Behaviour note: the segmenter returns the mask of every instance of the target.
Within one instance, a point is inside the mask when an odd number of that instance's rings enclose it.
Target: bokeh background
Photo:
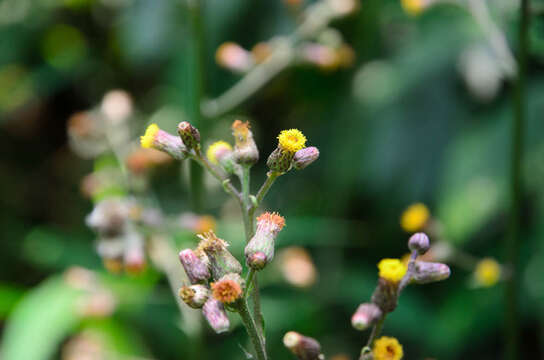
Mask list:
[[[328,68],[307,63],[292,65],[226,116],[194,119],[194,78],[202,74],[204,98],[216,98],[241,77],[217,65],[214,54],[221,43],[232,40],[249,49],[258,42],[293,32],[309,2],[279,1],[205,0],[200,12],[202,62],[195,54],[194,14],[183,0],[0,0],[0,225],[1,237],[0,323],[3,359],[243,359],[243,347],[250,347],[242,326],[233,318],[231,333],[216,336],[205,323],[188,332],[165,277],[150,265],[139,275],[108,273],[95,250],[95,235],[84,223],[94,204],[82,194],[80,181],[97,167],[97,159],[79,157],[69,145],[67,127],[74,113],[99,108],[105,94],[118,88],[130,95],[130,138],[137,139],[150,121],[171,132],[180,120],[195,120],[205,144],[221,138],[231,141],[229,126],[234,118],[250,119],[262,159],[253,169],[253,192],[265,178],[267,156],[275,147],[279,130],[298,127],[321,152],[320,160],[306,169],[281,177],[270,191],[264,207],[284,214],[287,224],[277,241],[278,250],[294,246],[305,248],[317,273],[301,286],[289,281],[279,263],[266,269],[261,277],[263,306],[270,353],[272,359],[288,359],[291,355],[280,345],[283,334],[291,329],[319,339],[328,358],[356,359],[369,334],[353,330],[349,320],[357,305],[369,299],[377,280],[376,264],[382,257],[403,257],[408,235],[398,223],[404,208],[417,201],[426,204],[450,245],[464,252],[503,261],[508,211],[513,85],[504,74],[484,32],[466,9],[454,4],[438,4],[413,17],[396,0],[365,0],[357,12],[331,23],[356,55],[351,66]],[[488,287],[474,287],[473,269],[452,264],[452,277],[447,281],[405,290],[397,310],[387,320],[383,334],[397,337],[403,345],[406,359],[498,359],[504,352],[503,327],[505,319],[504,282]],[[544,135],[544,49],[542,1],[533,1],[528,68],[526,141],[524,146],[519,309],[522,359],[544,358],[543,213]],[[214,216],[218,234],[232,243],[233,254],[242,255],[242,234],[239,213],[212,179],[206,180],[202,193],[192,194],[189,167],[173,162],[152,171],[149,184],[166,214],[189,212]],[[115,299],[115,308],[99,316],[84,316],[75,310],[78,300],[65,280],[75,265],[92,270]],[[493,18],[515,53],[517,49],[518,1],[507,0],[487,1]],[[198,241],[190,230],[175,231],[176,244],[193,246]]]

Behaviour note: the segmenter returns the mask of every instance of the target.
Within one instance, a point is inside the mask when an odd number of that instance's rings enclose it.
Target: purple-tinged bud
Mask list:
[[[286,347],[300,360],[318,360],[325,359],[321,352],[321,347],[318,341],[314,339],[293,331],[289,331],[284,335],[283,342]]]
[[[293,166],[296,170],[300,170],[305,168],[318,159],[319,155],[319,150],[315,147],[307,147],[296,152],[293,158]]]
[[[380,308],[376,304],[372,303],[364,303],[360,304],[356,311],[353,315],[351,319],[352,326],[356,329],[362,331],[375,324],[382,316],[382,312]]]
[[[227,250],[228,243],[217,237],[213,231],[210,231],[206,233],[197,235],[201,240],[196,251],[196,255],[201,259],[206,258],[208,261],[212,276],[216,280],[229,273],[234,273],[241,274],[242,270],[242,266],[238,260]]]
[[[247,258],[247,263],[250,268],[257,270],[261,270],[266,266],[267,262],[267,257],[265,253],[261,252],[255,252]]]
[[[179,252],[179,257],[181,264],[182,264],[191,284],[195,284],[206,280],[210,278],[210,273],[208,268],[204,262],[199,259],[194,252],[190,249],[186,249]]]
[[[259,153],[256,145],[251,131],[248,122],[243,122],[239,120],[235,120],[232,125],[233,136],[235,140],[235,144],[233,156],[234,160],[239,164],[252,165],[258,161],[259,157]]]
[[[178,133],[182,141],[189,150],[196,149],[200,148],[200,134],[198,130],[192,125],[188,121],[184,121],[178,124]]]
[[[202,311],[204,316],[210,325],[216,333],[222,333],[228,331],[230,324],[227,314],[222,303],[212,297],[210,297],[203,306]]]
[[[440,263],[429,262],[419,261],[415,261],[415,267],[414,272],[412,276],[412,282],[419,284],[423,284],[445,280],[450,276],[451,272],[450,268],[446,264]]]
[[[424,233],[420,232],[412,235],[409,240],[408,245],[409,249],[412,251],[417,251],[418,254],[421,255],[425,254],[429,249],[430,247],[430,242],[428,236]]]
[[[211,293],[209,289],[204,285],[199,284],[195,285],[187,286],[182,286],[179,290],[179,295],[182,300],[189,306],[196,309],[202,308],[207,301],[210,297]]]
[[[269,156],[267,161],[267,165],[270,170],[277,172],[284,173],[290,170],[294,154],[290,152],[285,151],[277,147]]]
[[[246,263],[255,270],[260,270],[273,259],[274,253],[275,239],[285,224],[285,219],[277,213],[266,212],[257,218],[257,228],[254,236],[250,240],[245,249]]]

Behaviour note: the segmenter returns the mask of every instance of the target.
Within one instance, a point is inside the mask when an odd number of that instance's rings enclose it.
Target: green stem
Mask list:
[[[254,217],[254,214],[256,210],[260,204],[277,178],[282,175],[282,173],[273,171],[271,171],[267,173],[267,178],[259,190],[255,198],[256,200],[256,204],[254,204],[250,207],[249,214],[250,217]]]
[[[257,360],[267,360],[267,355],[264,340],[260,335],[256,324],[250,312],[249,311],[247,301],[243,298],[241,304],[238,309],[239,314],[251,340],[256,352]]]
[[[529,6],[529,0],[521,0],[519,28],[519,36],[518,75],[515,88],[514,99],[514,109],[511,151],[510,186],[510,214],[508,235],[505,240],[506,262],[511,271],[511,275],[505,285],[505,315],[506,359],[518,359],[519,316],[518,305],[518,299],[520,276],[518,268],[519,254],[520,217],[521,197],[521,170],[523,151],[523,135],[526,112],[526,75],[528,48]]]
[[[253,280],[256,273],[256,272],[254,269],[250,268],[248,274],[246,278],[246,288],[244,296],[245,299],[247,299],[247,296],[250,294],[254,284]]]
[[[242,203],[242,196],[238,191],[230,182],[228,178],[220,174],[209,162],[206,158],[202,156],[200,151],[196,151],[196,155],[191,153],[190,157],[194,160],[201,166],[205,169],[221,183],[225,189],[225,191],[233,196],[238,200],[241,205]]]
[[[242,195],[242,214],[244,225],[246,240],[247,244],[253,235],[253,227],[249,212],[250,204],[249,196],[250,188],[250,165],[242,165],[242,175],[241,179]]]

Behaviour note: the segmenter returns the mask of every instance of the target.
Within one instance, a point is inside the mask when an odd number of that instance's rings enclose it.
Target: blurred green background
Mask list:
[[[240,78],[215,64],[216,47],[231,40],[245,47],[295,30],[302,8],[280,1],[204,0],[201,11],[203,61],[198,61],[189,8],[183,0],[0,0],[0,224],[1,238],[0,325],[4,360],[70,359],[67,348],[86,334],[92,334],[88,347],[108,350],[88,359],[244,359],[242,347],[250,348],[243,327],[232,317],[231,333],[216,336],[205,323],[197,333],[190,334],[180,328],[179,310],[163,276],[151,267],[138,276],[106,273],[93,245],[95,235],[83,222],[93,204],[80,193],[80,180],[93,170],[93,160],[80,158],[68,147],[67,122],[72,114],[96,107],[108,91],[121,88],[132,96],[131,138],[137,138],[151,120],[173,133],[179,120],[195,121],[206,144],[221,137],[231,141],[229,126],[235,116],[250,120],[262,158],[253,170],[253,192],[266,176],[265,158],[275,147],[279,130],[298,127],[321,152],[321,158],[307,169],[281,177],[269,193],[264,208],[281,212],[287,224],[277,241],[277,247],[302,246],[309,251],[318,273],[316,282],[302,290],[281,279],[277,266],[263,272],[263,306],[270,354],[272,359],[288,359],[291,355],[280,345],[283,334],[291,329],[319,339],[328,358],[356,359],[369,334],[353,330],[349,320],[357,305],[369,299],[377,280],[376,263],[383,257],[403,257],[408,236],[399,226],[400,213],[413,202],[425,202],[453,245],[476,256],[503,259],[509,200],[508,192],[513,86],[502,74],[485,35],[468,12],[455,4],[437,4],[416,17],[406,14],[397,0],[363,0],[358,12],[331,24],[354,50],[355,60],[352,67],[325,71],[305,63],[289,67],[240,106],[223,117],[194,119],[194,80],[201,71],[205,99],[219,96]],[[471,287],[471,271],[452,265],[452,277],[443,282],[405,290],[398,308],[387,320],[383,334],[397,337],[403,345],[406,359],[498,359],[503,355],[504,283],[486,289]],[[526,142],[524,147],[520,294],[521,359],[544,359],[544,243],[543,198],[544,178],[544,20],[537,8],[543,1],[533,1],[528,72]],[[111,316],[91,317],[77,315],[78,294],[61,280],[62,272],[75,265],[93,270],[118,301]],[[169,213],[194,210],[187,168],[172,164],[153,172],[151,181],[160,205]],[[225,205],[226,197],[210,180],[203,195],[203,207],[196,212],[216,216],[218,235],[233,243],[233,254],[242,255],[242,234],[237,209]],[[517,52],[517,1],[488,0],[493,19],[505,33],[512,49]],[[180,232],[176,241],[193,246],[197,239],[192,233]]]

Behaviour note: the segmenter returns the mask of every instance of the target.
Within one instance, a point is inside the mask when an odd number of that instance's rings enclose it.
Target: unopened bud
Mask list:
[[[193,284],[195,284],[206,280],[210,278],[210,273],[208,268],[205,263],[198,258],[194,252],[190,249],[186,249],[179,252],[179,257],[180,261],[183,266],[189,280]]]
[[[216,333],[222,333],[228,331],[230,324],[227,314],[222,303],[212,297],[210,297],[203,306],[202,311],[204,316],[210,325]]]
[[[255,234],[248,243],[245,249],[246,263],[255,270],[260,270],[273,259],[274,253],[275,239],[285,224],[285,219],[277,213],[266,212],[257,218],[257,228]]]
[[[375,324],[382,316],[382,312],[379,307],[375,304],[371,303],[364,303],[360,304],[356,311],[353,315],[351,319],[352,326],[356,329],[362,331]]]
[[[198,149],[200,145],[200,134],[198,130],[192,125],[188,121],[184,121],[178,124],[178,133],[183,143],[189,150],[194,149]]]
[[[243,122],[239,120],[235,120],[232,125],[233,135],[235,139],[234,159],[237,163],[242,164],[250,165],[254,164],[258,161],[259,157],[259,153],[257,147],[253,138],[253,134],[249,128],[249,122]]]
[[[244,281],[239,274],[233,273],[229,273],[224,276],[217,281],[211,284],[213,297],[223,303],[231,304],[242,298],[243,293]]]
[[[210,297],[210,291],[207,287],[203,285],[198,284],[196,285],[186,286],[182,286],[179,290],[179,295],[182,300],[189,306],[196,309],[202,308],[206,302]]]
[[[203,254],[208,259],[211,272],[214,279],[220,279],[224,274],[233,273],[241,274],[242,270],[242,266],[238,260],[229,252],[227,248],[228,244],[223,240],[217,237],[213,231],[210,231],[206,233],[197,235],[201,240],[196,251],[196,255],[200,258]]]
[[[291,168],[291,164],[294,156],[294,154],[289,152],[284,151],[280,148],[276,148],[268,157],[267,164],[270,170],[282,173],[287,172]]]
[[[293,331],[285,333],[283,340],[284,345],[295,355],[301,360],[318,360],[325,359],[321,353],[321,347],[318,341],[314,339]]]
[[[412,281],[418,284],[423,284],[440,281],[449,278],[451,271],[447,264],[430,262],[416,261],[415,266],[414,272],[412,276]]]
[[[424,233],[420,232],[411,236],[408,243],[408,246],[411,251],[417,251],[418,255],[422,255],[424,254],[429,250],[430,246],[430,242],[428,236]]]
[[[293,158],[293,167],[298,170],[304,169],[309,165],[318,159],[319,155],[319,150],[315,147],[309,147],[300,150],[296,152]]]
[[[233,174],[237,165],[234,163],[233,154],[233,150],[231,145],[224,141],[218,141],[210,145],[206,153],[208,159],[212,164],[220,166],[225,172],[229,174]]]
[[[156,124],[152,124],[147,127],[145,134],[140,139],[142,148],[152,148],[166,153],[178,160],[184,160],[187,156],[187,148],[182,142],[180,138],[160,129]]]

